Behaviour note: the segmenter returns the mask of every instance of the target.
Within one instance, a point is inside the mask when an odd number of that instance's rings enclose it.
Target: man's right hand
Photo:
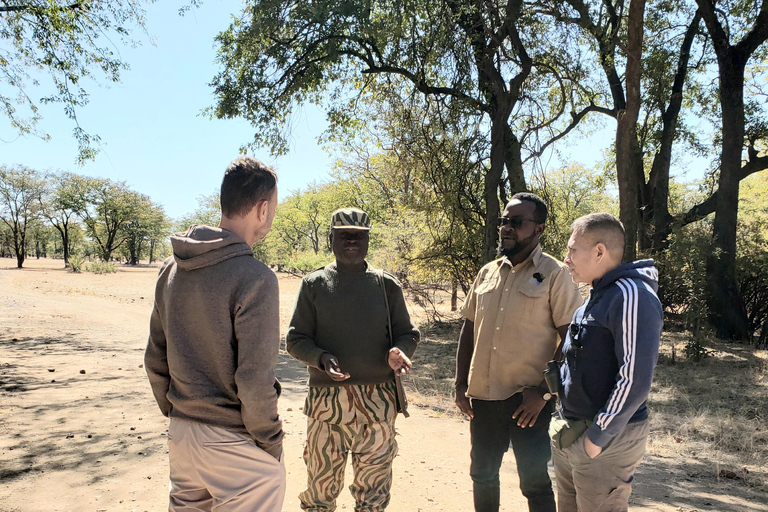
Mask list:
[[[467,390],[468,388],[467,384],[456,385],[455,389],[456,395],[455,402],[460,411],[471,419],[472,419],[474,415],[470,400],[466,395]]]
[[[350,374],[342,371],[335,356],[325,352],[320,359],[320,364],[328,376],[333,380],[338,382],[346,380],[350,378]]]

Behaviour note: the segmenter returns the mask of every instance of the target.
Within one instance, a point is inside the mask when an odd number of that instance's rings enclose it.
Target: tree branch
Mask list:
[[[714,191],[707,199],[692,208],[687,212],[674,218],[676,222],[683,226],[699,221],[715,211],[718,192]],[[768,169],[768,156],[762,156],[748,162],[742,166],[739,181],[744,179],[752,174]]]
[[[13,12],[24,11],[32,8],[36,6],[28,4],[23,5],[0,6],[0,13],[7,12]],[[60,10],[73,9],[78,9],[81,7],[80,3],[76,3],[66,6],[62,6],[59,8]]]

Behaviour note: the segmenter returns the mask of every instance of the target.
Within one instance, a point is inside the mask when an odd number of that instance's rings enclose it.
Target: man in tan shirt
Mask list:
[[[521,491],[528,500],[530,512],[556,512],[555,502],[547,467],[551,452],[548,430],[553,404],[543,382],[543,369],[559,350],[558,337],[563,340],[574,311],[582,304],[583,300],[566,267],[554,258],[542,252],[539,242],[547,217],[547,205],[535,194],[518,193],[509,201],[500,219],[499,232],[499,258],[481,268],[461,312],[464,319],[457,353],[456,386],[456,404],[471,420],[470,427],[472,444],[470,475],[473,481],[475,512],[498,512],[500,494],[499,471],[504,454],[511,442],[517,464]]]

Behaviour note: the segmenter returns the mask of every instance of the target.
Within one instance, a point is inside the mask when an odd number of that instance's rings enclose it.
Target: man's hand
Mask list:
[[[602,451],[602,448],[594,444],[585,433],[584,436],[584,444],[585,450],[588,456],[593,459],[599,455]]]
[[[333,380],[338,382],[346,380],[350,378],[350,374],[342,371],[335,356],[325,352],[320,359],[320,363],[327,375]]]
[[[402,375],[412,370],[412,364],[410,360],[401,350],[396,347],[392,347],[388,353],[388,364],[398,374]]]
[[[547,403],[538,391],[532,388],[525,388],[522,392],[522,403],[513,414],[512,418],[517,420],[517,425],[523,428],[528,427],[532,427],[535,423],[541,411]]]
[[[455,402],[460,411],[471,419],[473,418],[474,414],[471,404],[470,399],[466,395],[468,384],[462,384],[456,386],[455,390],[456,394]]]

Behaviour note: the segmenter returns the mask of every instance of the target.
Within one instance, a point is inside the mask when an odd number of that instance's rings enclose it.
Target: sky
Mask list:
[[[183,2],[161,1],[147,6],[147,32],[154,38],[155,47],[143,36],[143,46],[136,49],[119,46],[121,57],[132,69],[122,72],[122,84],[108,85],[86,84],[91,103],[77,112],[80,124],[87,132],[101,136],[103,148],[95,160],[79,167],[76,162],[78,153],[76,140],[72,136],[73,122],[66,117],[60,105],[41,105],[43,118],[37,127],[51,135],[49,143],[33,136],[17,137],[5,119],[0,121],[0,165],[22,164],[37,170],[65,170],[85,175],[127,182],[132,189],[145,194],[164,206],[168,215],[176,219],[195,210],[198,197],[217,192],[227,164],[238,155],[240,147],[253,139],[253,128],[245,120],[212,120],[200,114],[203,109],[213,104],[213,89],[208,86],[217,71],[213,37],[228,26],[230,15],[241,10],[241,1],[206,0],[203,5],[182,17],[177,14]],[[314,181],[327,180],[334,161],[317,143],[317,138],[326,126],[324,113],[307,107],[295,118],[290,154],[284,157],[273,158],[266,149],[249,153],[276,168],[279,180],[278,189],[280,199]],[[44,97],[44,89],[28,89],[31,98]]]
[[[240,147],[253,139],[253,128],[244,120],[211,120],[200,112],[214,102],[212,87],[208,86],[219,68],[215,61],[214,37],[229,26],[230,15],[241,12],[242,2],[230,0],[206,0],[199,9],[193,9],[182,18],[177,9],[184,3],[165,0],[147,6],[147,30],[154,44],[144,37],[139,48],[118,47],[122,58],[131,68],[122,72],[122,83],[111,85],[87,84],[91,102],[77,112],[82,129],[102,137],[102,149],[96,159],[79,168],[76,162],[78,153],[77,142],[72,136],[73,122],[66,117],[60,105],[40,105],[43,118],[38,127],[52,136],[49,142],[30,136],[18,137],[4,118],[0,118],[0,165],[22,164],[37,170],[65,170],[84,175],[127,182],[132,189],[149,196],[155,202],[163,205],[168,215],[177,219],[196,210],[200,196],[217,192],[226,165],[238,155]],[[279,177],[278,192],[281,200],[312,182],[329,181],[334,159],[319,146],[317,138],[327,126],[324,113],[309,105],[294,116],[290,153],[274,159],[265,148],[248,153],[275,167]],[[615,125],[607,122],[605,127],[592,133],[589,138],[571,135],[557,146],[569,160],[591,166],[603,158],[603,150],[613,141]],[[49,91],[31,88],[26,91],[33,98],[43,97]],[[549,168],[560,165],[556,157],[543,162]]]

